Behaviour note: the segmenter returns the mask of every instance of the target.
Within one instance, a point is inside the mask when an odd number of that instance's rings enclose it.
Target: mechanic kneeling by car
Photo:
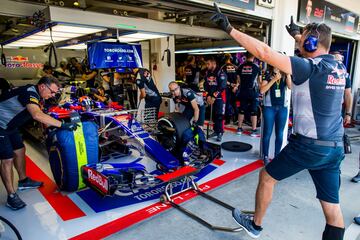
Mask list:
[[[2,179],[8,194],[6,205],[13,210],[17,210],[27,206],[16,193],[13,183],[12,167],[13,163],[19,175],[18,190],[37,188],[43,185],[43,182],[36,181],[26,176],[25,165],[25,148],[20,134],[18,129],[27,122],[31,118],[44,124],[47,125],[69,130],[75,130],[78,125],[71,123],[64,123],[51,117],[43,112],[40,107],[40,102],[55,96],[59,89],[60,83],[54,76],[44,76],[39,81],[37,85],[28,85],[12,89],[0,96],[0,147],[0,153],[1,165],[0,170]]]
[[[192,118],[193,120],[193,125],[196,125],[202,128],[205,118],[205,105],[203,99],[203,97],[196,94],[192,89],[188,88],[182,88],[174,81],[173,81],[169,83],[168,88],[169,86],[169,91],[172,93],[173,99],[176,105],[175,106],[175,110],[179,112],[178,104],[181,104],[185,106],[185,108],[183,112],[184,115],[190,122]]]

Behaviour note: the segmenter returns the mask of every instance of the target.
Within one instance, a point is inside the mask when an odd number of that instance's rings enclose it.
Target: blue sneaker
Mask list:
[[[234,219],[246,232],[250,237],[255,238],[259,238],[261,233],[261,230],[257,230],[253,227],[252,223],[253,219],[253,215],[251,214],[245,214],[240,211],[241,210],[235,209],[234,209],[232,213]]]
[[[264,156],[263,160],[264,166],[268,165],[270,162],[270,158],[269,160],[268,156]]]
[[[360,215],[359,217],[355,217],[354,220],[355,223],[359,225],[360,225]]]
[[[217,142],[221,142],[222,140],[223,133],[218,133],[217,136],[216,140]]]
[[[252,137],[257,137],[258,135],[258,133],[256,129],[252,129],[250,135]]]
[[[12,209],[13,210],[18,210],[25,207],[26,205],[20,198],[16,193],[13,193],[9,195],[8,194],[6,206]]]
[[[22,190],[38,188],[42,186],[43,184],[43,182],[37,181],[34,180],[29,177],[28,177],[22,181],[19,181],[18,184],[18,190],[22,191]]]
[[[236,134],[238,135],[242,135],[243,131],[243,129],[239,127],[238,126]]]
[[[351,179],[351,181],[356,183],[360,182],[360,170],[359,173]]]

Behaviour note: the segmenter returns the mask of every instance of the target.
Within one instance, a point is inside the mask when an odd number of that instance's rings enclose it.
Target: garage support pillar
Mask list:
[[[168,92],[168,85],[170,82],[175,80],[175,39],[174,35],[167,37],[156,39],[151,41],[151,61],[152,71],[157,87],[160,92]],[[161,59],[166,49],[170,49],[170,66],[168,66],[167,60],[167,54],[164,55],[164,60]]]

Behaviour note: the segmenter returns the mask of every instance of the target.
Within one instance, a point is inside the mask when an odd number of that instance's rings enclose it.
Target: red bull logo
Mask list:
[[[107,193],[109,188],[108,183],[108,181],[106,177],[98,172],[90,168],[86,168],[88,176],[88,180],[90,184],[91,184],[97,188],[102,192],[105,193]]]
[[[10,61],[13,62],[27,62],[29,61],[28,57],[18,56],[10,56]]]

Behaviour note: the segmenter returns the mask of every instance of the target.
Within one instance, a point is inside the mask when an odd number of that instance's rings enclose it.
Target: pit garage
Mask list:
[[[245,115],[243,134],[237,135],[236,115],[226,126],[220,142],[213,137],[214,128],[213,109],[207,105],[205,113],[205,123],[201,128],[181,112],[176,112],[172,92],[167,85],[175,80],[181,87],[185,79],[184,68],[191,56],[200,64],[197,84],[201,87],[207,59],[215,58],[220,67],[228,60],[237,65],[244,63],[246,50],[208,20],[213,13],[213,1],[152,1],[142,0],[106,1],[90,0],[40,1],[36,0],[16,1],[3,0],[0,4],[0,22],[1,62],[0,78],[13,88],[35,85],[52,96],[37,103],[45,114],[61,123],[60,127],[29,120],[21,129],[26,151],[26,176],[43,183],[40,188],[15,192],[27,205],[14,211],[6,206],[8,193],[4,187],[0,191],[0,216],[5,230],[0,229],[0,236],[6,239],[168,239],[231,239],[245,236],[243,229],[232,221],[231,211],[240,207],[245,214],[255,213],[249,196],[254,194],[257,171],[263,167],[261,143],[262,115],[259,107],[257,127],[260,131],[253,135],[251,131],[251,115]],[[241,1],[234,6],[225,1],[217,1],[236,29],[270,45],[279,38],[274,33],[273,7],[265,6],[255,1]],[[279,219],[287,211],[298,211],[312,193],[304,189],[301,181],[293,193],[287,184],[282,190],[293,201],[290,205],[278,200],[276,211]],[[155,84],[162,101],[158,108],[147,106],[139,86],[142,74]],[[39,83],[40,78],[55,77],[60,83],[58,92],[53,90],[53,82]],[[263,73],[267,67],[265,63],[256,60]],[[304,192],[305,199],[298,198],[297,188]],[[15,169],[14,188],[19,179]],[[204,89],[200,87],[198,96],[202,98]],[[292,127],[287,123],[285,133]],[[346,174],[352,174],[350,169],[345,169]],[[343,41],[336,39],[340,46]],[[72,126],[66,129],[61,126]]]

